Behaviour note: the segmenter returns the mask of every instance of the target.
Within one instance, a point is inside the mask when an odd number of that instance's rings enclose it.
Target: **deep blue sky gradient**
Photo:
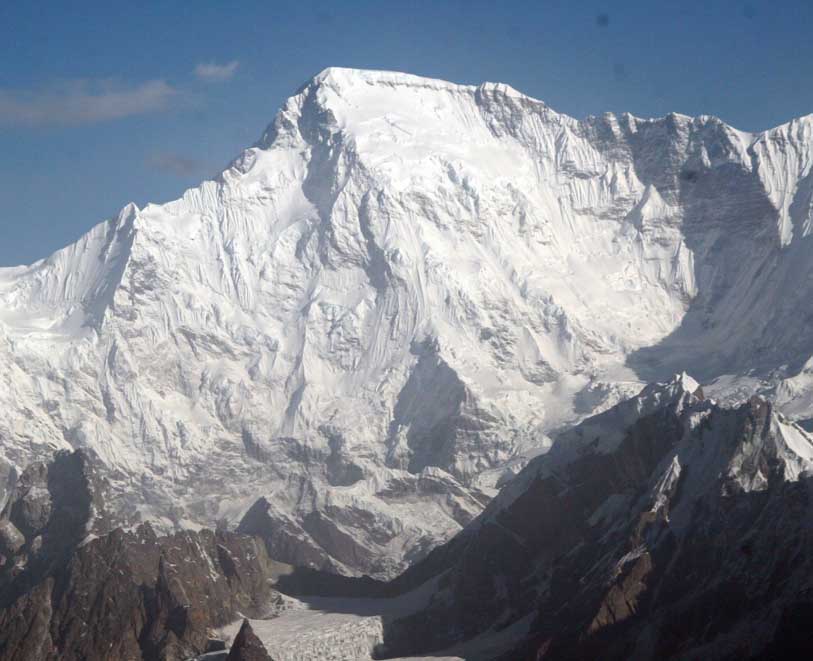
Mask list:
[[[0,2],[0,99],[35,99],[81,80],[91,87],[131,88],[160,79],[177,92],[170,103],[159,111],[115,119],[66,123],[56,101],[34,122],[8,116],[0,122],[0,266],[27,263],[62,247],[131,200],[140,205],[173,199],[189,186],[219,171],[244,147],[256,140],[289,94],[327,65],[399,70],[466,83],[503,81],[574,117],[624,110],[643,117],[669,113],[715,114],[741,130],[762,130],[813,111],[813,4],[810,0],[602,1],[470,2],[367,2],[348,0],[338,4],[299,2],[86,2]],[[237,73],[227,82],[198,81],[193,72],[200,63],[225,63],[238,59]]]

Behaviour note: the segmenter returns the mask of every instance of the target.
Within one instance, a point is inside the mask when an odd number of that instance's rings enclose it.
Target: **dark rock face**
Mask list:
[[[269,552],[274,558],[300,566],[305,566],[339,573],[338,568],[327,553],[307,543],[307,533],[297,524],[284,517],[277,516],[266,498],[261,496],[245,514],[237,529],[240,533],[264,538]]]
[[[248,620],[244,619],[243,623],[227,657],[227,661],[273,661],[272,657],[268,654],[263,644],[254,633]]]
[[[238,611],[260,617],[272,593],[268,580],[272,571],[263,544],[250,537],[209,531],[185,532],[159,539],[145,523],[133,533],[116,530],[77,549],[66,565],[16,600],[0,614],[0,659],[186,659],[207,650],[210,628],[228,624]]]
[[[464,538],[452,541],[453,551],[448,553],[453,563],[440,582],[442,589],[430,608],[393,625],[387,642],[404,655],[425,653],[473,637],[495,625],[504,626],[532,612],[541,586],[555,587],[555,580],[563,581],[558,593],[571,591],[580,578],[579,573],[554,575],[554,568],[564,563],[573,551],[596,541],[599,531],[591,529],[587,518],[615,491],[634,493],[641,489],[671,440],[679,436],[681,429],[678,418],[668,410],[636,422],[613,458],[587,454],[558,473],[534,479],[527,488],[511,505]],[[439,617],[453,622],[451,627],[437,626]],[[650,438],[657,442],[640,454],[635,452],[648,444]],[[563,490],[563,481],[575,487]],[[413,648],[396,641],[402,639]]]
[[[524,619],[531,631],[502,660],[554,661],[584,659],[739,659],[798,658],[798,650],[813,650],[813,478],[794,472],[813,451],[813,440],[775,414],[768,403],[755,398],[735,409],[721,409],[695,395],[676,406],[668,404],[631,423],[618,444],[602,447],[602,438],[583,445],[558,464],[555,456],[539,458],[521,493],[498,508],[491,508],[476,524],[398,579],[407,589],[435,574],[440,588],[426,609],[388,624],[380,657],[431,654],[489,630],[500,630]]]
[[[119,528],[107,533],[100,482],[89,457],[80,452],[58,455],[50,465],[35,464],[23,473],[0,521],[0,544],[5,561],[0,573],[0,659],[14,661],[159,659],[169,661],[187,659],[207,650],[211,629],[232,622],[238,612],[261,618],[273,592],[269,579],[275,570],[262,542],[243,535],[205,530],[158,537],[147,523],[130,533]]]
[[[114,522],[105,508],[106,484],[99,471],[98,464],[92,455],[82,452],[59,452],[50,464],[40,463],[32,464],[21,475],[10,491],[8,500],[0,516],[0,607],[11,602],[64,563],[83,538],[110,530]]]

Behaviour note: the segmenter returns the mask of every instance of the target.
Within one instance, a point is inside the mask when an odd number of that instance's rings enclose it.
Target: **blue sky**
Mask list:
[[[0,265],[27,263],[62,247],[129,202],[166,201],[222,169],[240,150],[257,139],[286,97],[310,77],[327,66],[393,69],[465,83],[503,81],[577,118],[606,111],[629,111],[640,116],[659,116],[671,111],[689,114],[713,114],[744,130],[761,130],[813,111],[813,3],[808,0],[627,1],[447,2],[190,2],[81,2],[0,2]]]

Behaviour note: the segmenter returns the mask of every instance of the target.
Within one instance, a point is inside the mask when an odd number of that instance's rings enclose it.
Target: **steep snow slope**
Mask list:
[[[745,386],[773,394],[795,415],[807,418],[813,401],[813,339],[807,333],[813,266],[809,248],[813,197],[813,115],[759,135],[738,132],[714,118],[671,115],[654,121],[613,114],[577,122],[504,85],[463,86],[396,73],[327,69],[290,98],[260,141],[220,175],[165,206],[128,207],[77,243],[32,266],[0,270],[0,436],[6,471],[54,448],[92,446],[142,515],[170,527],[238,521],[262,493],[243,529],[265,533],[281,559],[389,576],[476,516],[501,480],[546,447],[546,433],[610,406],[647,381],[686,367],[723,397]]]

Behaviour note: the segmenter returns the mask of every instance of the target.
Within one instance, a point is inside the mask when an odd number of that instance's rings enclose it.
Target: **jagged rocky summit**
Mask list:
[[[28,465],[61,450],[89,449],[100,457],[120,519],[149,521],[158,532],[222,525],[264,536],[273,557],[336,572],[392,577],[476,518],[501,485],[550,444],[550,435],[685,367],[727,401],[757,391],[792,418],[810,418],[813,342],[809,333],[813,118],[805,117],[760,134],[737,131],[714,117],[641,119],[625,114],[574,120],[502,84],[458,85],[398,73],[327,69],[289,99],[260,140],[221,174],[166,205],[128,206],[74,244],[33,265],[0,269],[0,469],[12,484]],[[0,536],[12,548],[19,540],[11,529]]]

